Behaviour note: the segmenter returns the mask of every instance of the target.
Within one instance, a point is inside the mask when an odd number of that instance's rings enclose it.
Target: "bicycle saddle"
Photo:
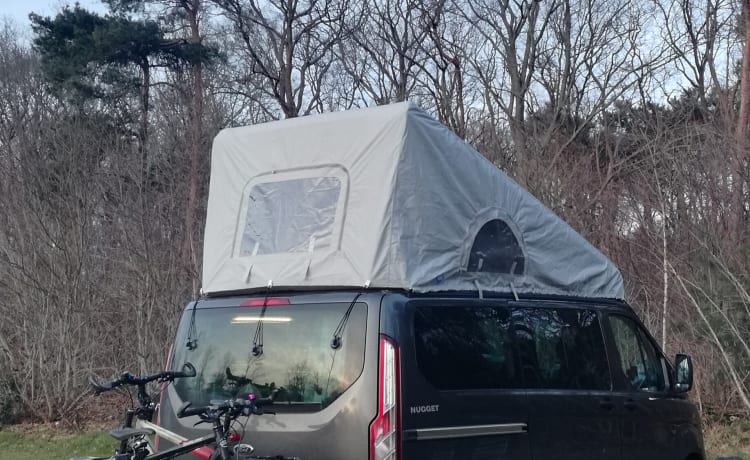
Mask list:
[[[135,436],[152,435],[156,432],[150,429],[123,428],[122,428],[112,429],[108,434],[119,441],[122,441]],[[95,457],[91,459],[97,459]]]

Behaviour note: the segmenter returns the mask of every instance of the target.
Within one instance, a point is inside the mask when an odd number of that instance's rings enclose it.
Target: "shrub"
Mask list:
[[[17,422],[22,415],[22,405],[17,388],[9,379],[0,377],[0,426],[6,424],[11,424]]]

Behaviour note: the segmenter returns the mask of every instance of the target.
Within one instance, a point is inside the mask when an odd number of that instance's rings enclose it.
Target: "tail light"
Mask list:
[[[241,307],[252,307],[275,306],[281,306],[290,305],[290,301],[289,298],[278,297],[274,298],[258,298],[252,299],[245,301],[240,304]]]
[[[370,426],[370,460],[401,460],[401,443],[400,420],[401,413],[400,402],[400,374],[398,346],[389,338],[381,335],[380,342],[379,365],[378,410],[377,416]]]

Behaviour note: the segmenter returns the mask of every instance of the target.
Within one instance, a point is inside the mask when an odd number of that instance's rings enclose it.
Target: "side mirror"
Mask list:
[[[681,393],[687,392],[693,387],[693,374],[692,361],[689,355],[681,354],[677,354],[675,358],[674,375],[674,392]]]

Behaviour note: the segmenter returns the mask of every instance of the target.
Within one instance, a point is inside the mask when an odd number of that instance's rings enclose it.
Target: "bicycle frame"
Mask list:
[[[191,440],[183,437],[175,433],[148,421],[139,419],[136,423],[136,428],[152,429],[156,435],[176,445],[176,447],[157,453],[152,454],[146,457],[146,460],[165,460],[181,454],[191,453],[202,460],[210,460],[214,450],[208,446],[215,441],[215,435],[209,435]]]
[[[135,428],[154,430],[155,434],[178,446],[155,454],[149,440],[148,449],[149,454],[144,460],[166,460],[183,454],[192,453],[202,460],[209,460],[214,451],[207,446],[215,441],[215,435],[209,435],[196,439],[190,440],[163,428],[151,422],[155,410],[150,395],[146,392],[145,385],[138,385],[138,396],[140,407],[127,409],[123,427],[132,427],[135,419]],[[127,452],[129,440],[122,440],[120,446],[119,452]]]

